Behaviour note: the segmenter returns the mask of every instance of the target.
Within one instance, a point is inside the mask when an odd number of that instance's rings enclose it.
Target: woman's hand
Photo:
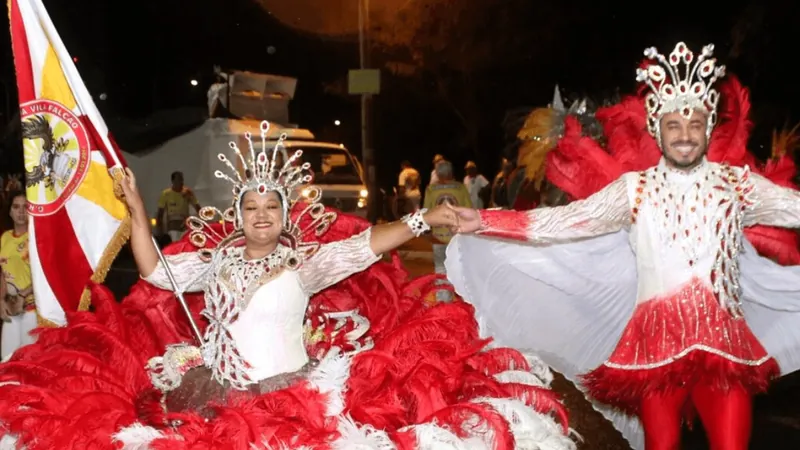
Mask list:
[[[132,214],[135,213],[143,213],[145,210],[143,201],[137,187],[135,175],[133,173],[130,168],[125,168],[125,175],[120,183],[124,194],[124,198]]]
[[[125,168],[126,175],[120,183],[124,194],[125,200],[131,213],[132,225],[130,242],[133,255],[140,273],[144,277],[149,276],[155,269],[158,262],[158,255],[152,239],[150,220],[148,219],[144,203],[138,190],[135,176],[129,168]]]
[[[444,204],[435,207],[424,214],[423,217],[426,223],[431,227],[442,227],[453,228],[458,226],[458,216],[454,209],[448,205]]]
[[[458,233],[473,233],[479,231],[481,228],[481,219],[479,211],[475,209],[462,207],[450,207],[457,217],[456,221],[456,225],[452,230]]]

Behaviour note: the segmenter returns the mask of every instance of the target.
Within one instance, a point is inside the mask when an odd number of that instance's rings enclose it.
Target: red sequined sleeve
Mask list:
[[[627,185],[624,176],[588,198],[558,207],[536,209],[528,211],[480,211],[482,229],[477,234],[515,240],[527,241],[543,244],[562,242],[613,233],[630,224],[630,204],[627,193]]]

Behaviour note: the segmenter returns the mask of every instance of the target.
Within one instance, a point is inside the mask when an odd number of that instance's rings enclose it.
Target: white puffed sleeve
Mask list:
[[[746,226],[758,224],[789,228],[800,228],[800,191],[780,186],[759,175],[750,173],[753,190],[748,198],[752,205],[748,210],[744,218]]]
[[[354,274],[365,270],[381,258],[373,253],[370,245],[371,235],[371,229],[367,229],[359,234],[347,239],[322,245],[318,251],[304,263],[299,270],[300,279],[304,289],[308,295],[312,295]]]
[[[210,270],[211,264],[203,260],[198,252],[189,252],[173,255],[165,255],[165,258],[181,292],[197,292],[202,291],[205,287],[206,273]],[[141,277],[147,282],[159,288],[173,291],[173,287],[165,269],[160,260],[156,266],[154,271],[146,277]]]

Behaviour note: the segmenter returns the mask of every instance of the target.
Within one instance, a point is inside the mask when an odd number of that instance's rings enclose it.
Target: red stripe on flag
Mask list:
[[[18,0],[11,0],[10,3],[11,8],[9,13],[10,15],[11,35],[17,83],[19,94],[19,103],[22,104],[36,99],[34,79],[30,53],[24,23],[19,9]]]
[[[107,136],[112,146],[112,149],[107,149],[103,142],[99,133],[95,127],[93,122],[86,116],[79,116],[79,118],[86,129],[91,142],[90,147],[92,149],[97,149],[101,151],[105,157],[107,166],[110,168],[114,165],[115,160],[112,156],[112,152],[121,163],[122,163],[124,167],[128,167],[120,152],[117,144],[109,132]]]
[[[117,156],[120,162],[124,167],[128,167],[126,161],[123,156],[120,148],[118,144],[115,140],[113,136],[109,130],[108,137],[109,141],[110,141]]]
[[[65,312],[77,311],[83,291],[93,273],[90,265],[81,247],[70,219],[64,206],[52,215],[34,217],[30,218],[34,222],[37,251],[42,270],[55,296]]]

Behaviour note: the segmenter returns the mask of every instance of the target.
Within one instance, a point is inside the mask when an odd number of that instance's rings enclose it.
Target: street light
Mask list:
[[[198,81],[194,79],[193,78],[190,82],[190,83],[192,86],[196,86],[198,85]]]
[[[340,126],[341,124],[340,120],[335,120],[334,123],[335,126]]]

